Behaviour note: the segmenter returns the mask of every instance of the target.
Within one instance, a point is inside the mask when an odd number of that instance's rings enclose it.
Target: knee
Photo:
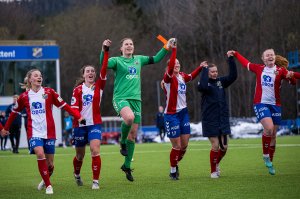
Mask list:
[[[125,124],[129,126],[131,126],[133,124],[134,120],[134,115],[131,115],[125,118],[124,119]]]
[[[228,145],[223,145],[223,150],[222,148],[223,151],[227,151],[228,147]]]
[[[53,161],[47,161],[48,170],[50,168],[52,168],[54,167]]]
[[[76,159],[79,161],[83,161],[85,154],[78,153],[80,154],[76,154]]]
[[[134,142],[136,138],[136,133],[132,131],[131,131],[128,136],[128,140],[129,140]]]
[[[188,146],[189,145],[184,145],[180,147],[181,152],[182,151],[186,151],[186,150]]]
[[[264,128],[264,133],[267,135],[272,135],[273,133],[273,129],[275,128],[271,127],[267,127],[269,128]]]
[[[219,144],[217,143],[212,143],[211,148],[212,150],[217,151],[219,150]]]

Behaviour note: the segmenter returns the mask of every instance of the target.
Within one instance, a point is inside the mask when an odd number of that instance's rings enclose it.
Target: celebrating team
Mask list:
[[[96,81],[96,66],[86,65],[82,67],[80,77],[73,91],[71,106],[65,103],[53,89],[42,86],[42,73],[37,69],[28,70],[25,80],[26,91],[21,94],[4,127],[0,124],[1,136],[9,134],[8,130],[15,116],[25,108],[28,115],[28,128],[27,135],[30,145],[30,151],[37,155],[38,167],[42,180],[38,186],[39,190],[46,188],[46,194],[53,194],[53,188],[50,181],[50,177],[54,170],[55,136],[55,126],[52,114],[52,105],[63,108],[74,116],[73,126],[74,130],[73,135],[76,154],[73,161],[75,183],[79,186],[83,185],[80,173],[84,158],[86,144],[89,144],[92,158],[92,170],[93,176],[92,189],[99,189],[99,183],[101,167],[100,147],[101,141],[101,100],[106,80],[106,68],[113,70],[115,76],[113,98],[113,106],[119,116],[123,118],[121,129],[120,154],[125,157],[121,169],[125,174],[126,180],[133,181],[131,162],[135,148],[135,141],[139,125],[141,121],[141,70],[143,66],[158,63],[164,58],[168,51],[172,51],[162,82],[162,87],[166,94],[165,123],[165,128],[167,135],[170,139],[172,147],[170,153],[170,179],[179,180],[179,168],[178,163],[183,159],[188,146],[190,134],[190,125],[186,99],[186,84],[194,79],[201,73],[198,85],[198,90],[202,95],[201,110],[203,135],[208,138],[211,144],[210,157],[211,170],[210,174],[211,178],[220,178],[220,162],[225,155],[228,148],[228,135],[230,135],[229,112],[225,89],[231,85],[237,78],[237,71],[234,57],[245,67],[256,75],[256,86],[254,100],[254,110],[257,118],[263,126],[264,131],[262,137],[263,159],[268,171],[272,175],[276,174],[273,163],[276,143],[276,132],[281,120],[280,88],[283,78],[295,84],[295,78],[300,79],[300,73],[288,71],[282,62],[275,62],[277,58],[273,49],[267,49],[262,54],[262,60],[264,64],[252,64],[237,51],[231,50],[227,52],[229,71],[229,76],[218,77],[218,70],[216,65],[204,61],[190,74],[180,72],[180,61],[176,59],[177,49],[177,41],[173,38],[166,41],[164,47],[154,56],[134,55],[134,44],[132,38],[124,38],[120,44],[121,56],[108,58],[108,52],[112,41],[108,40],[103,41],[100,57],[101,69],[98,79]]]

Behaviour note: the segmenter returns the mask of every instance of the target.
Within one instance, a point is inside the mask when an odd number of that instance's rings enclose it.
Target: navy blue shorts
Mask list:
[[[73,132],[73,136],[74,144],[76,147],[83,147],[92,140],[95,139],[101,140],[102,136],[100,135],[102,134],[101,129],[101,125],[99,124],[95,125],[84,126],[75,128],[74,128]]]
[[[57,140],[53,139],[45,139],[37,137],[32,137],[29,141],[30,150],[30,154],[34,154],[34,148],[40,146],[42,146],[44,149],[44,153],[47,154],[55,154],[55,141]]]
[[[184,108],[186,109],[182,109],[180,112],[173,114],[164,114],[164,123],[166,134],[167,132],[167,137],[172,138],[176,138],[184,134],[190,134],[190,122],[187,108]]]
[[[281,121],[281,106],[280,106],[265,104],[259,103],[261,104],[255,104],[254,107],[254,111],[256,115],[258,121],[262,120],[264,118],[268,117],[272,118],[274,124],[276,125],[280,125]]]

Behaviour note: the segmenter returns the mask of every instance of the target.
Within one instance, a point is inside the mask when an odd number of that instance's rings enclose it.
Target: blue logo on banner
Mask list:
[[[43,60],[47,59],[51,60],[55,59],[59,59],[59,47],[57,46],[0,46],[0,60],[36,60],[43,59]]]

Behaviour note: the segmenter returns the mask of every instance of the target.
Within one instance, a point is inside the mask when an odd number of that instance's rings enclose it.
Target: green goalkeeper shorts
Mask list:
[[[134,123],[137,124],[139,124],[141,121],[141,101],[137,100],[133,100],[119,99],[114,99],[113,102],[113,106],[118,115],[120,115],[120,111],[125,107],[129,107],[133,112],[135,117],[134,119]]]

